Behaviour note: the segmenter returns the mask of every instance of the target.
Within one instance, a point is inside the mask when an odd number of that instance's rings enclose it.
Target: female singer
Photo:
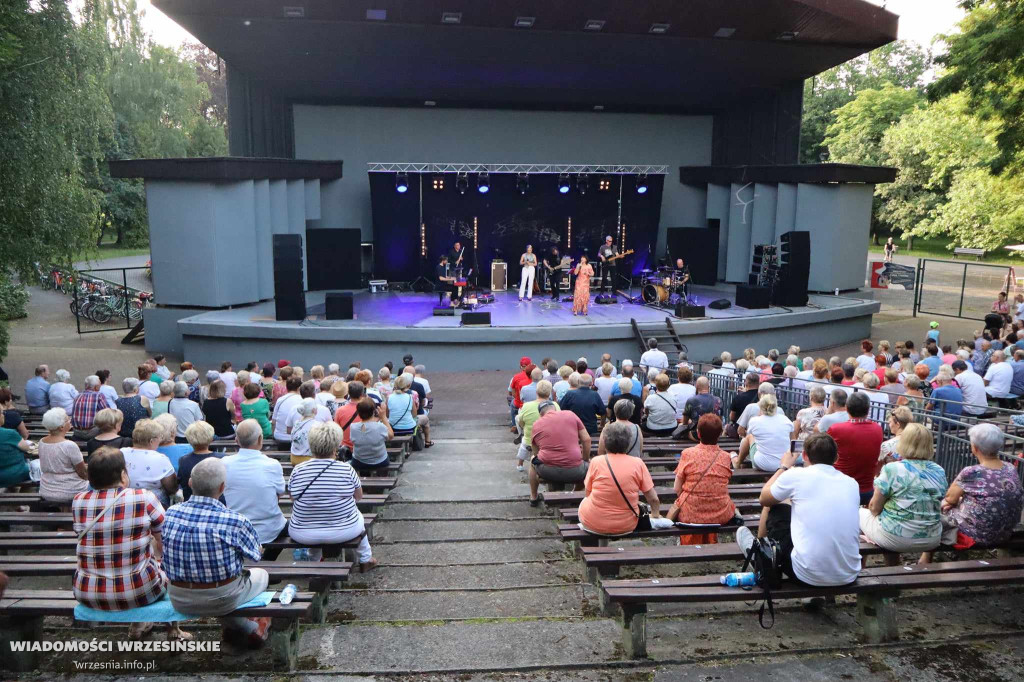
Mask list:
[[[576,267],[573,272],[576,278],[574,295],[573,312],[574,316],[578,314],[587,315],[588,313],[590,297],[590,283],[591,279],[594,275],[593,267],[590,265],[586,256],[582,256],[579,263]]]
[[[533,252],[532,245],[527,245],[525,253],[521,255],[520,264],[522,267],[519,294],[519,302],[523,300],[525,294],[528,300],[532,300],[533,287],[536,270],[537,258]]]

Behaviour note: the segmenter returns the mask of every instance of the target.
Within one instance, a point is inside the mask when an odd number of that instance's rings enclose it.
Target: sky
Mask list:
[[[866,0],[874,4],[883,6],[900,16],[899,38],[913,40],[924,46],[929,46],[937,33],[948,32],[965,13],[957,7],[957,0]],[[150,0],[137,0],[138,6],[145,12],[143,25],[157,42],[167,46],[177,46],[191,39],[191,35],[150,4]]]

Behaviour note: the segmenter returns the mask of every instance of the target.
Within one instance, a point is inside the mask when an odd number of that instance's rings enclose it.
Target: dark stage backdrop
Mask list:
[[[574,176],[569,194],[558,193],[558,174],[531,175],[526,196],[517,191],[515,174],[491,174],[489,193],[479,194],[476,174],[469,174],[469,188],[463,196],[456,188],[456,174],[445,174],[445,189],[439,192],[431,189],[432,174],[422,175],[422,195],[419,174],[409,174],[410,190],[404,194],[396,193],[394,173],[369,173],[374,230],[375,276],[395,281],[409,281],[424,273],[431,278],[440,255],[449,251],[456,240],[467,248],[467,261],[478,268],[484,281],[489,280],[490,262],[499,257],[510,263],[509,282],[518,281],[518,260],[529,243],[540,253],[557,242],[563,254],[596,258],[597,248],[610,233],[622,245],[617,225],[620,180],[622,184],[622,222],[625,226],[625,247],[637,253],[625,261],[635,273],[651,264],[650,252],[657,242],[664,176],[649,176],[647,194],[636,194],[636,176],[610,176],[613,188],[605,192],[597,191],[599,176],[590,176],[587,194],[579,194]],[[427,259],[420,258],[420,196],[427,248]],[[477,252],[473,258],[474,216],[477,220]],[[568,219],[572,218],[571,245]]]

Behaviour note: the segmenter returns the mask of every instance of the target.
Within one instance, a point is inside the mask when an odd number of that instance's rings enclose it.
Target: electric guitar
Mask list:
[[[559,265],[555,266],[551,266],[544,262],[544,266],[546,267],[548,271],[553,272],[562,270],[566,270],[570,268],[573,260],[570,256],[565,256],[561,258]]]
[[[634,250],[631,249],[619,254],[605,258],[605,262],[612,262],[625,257],[634,253]]]

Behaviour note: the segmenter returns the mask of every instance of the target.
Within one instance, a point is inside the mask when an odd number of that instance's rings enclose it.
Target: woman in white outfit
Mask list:
[[[532,300],[532,294],[537,262],[537,257],[533,252],[532,245],[527,245],[525,253],[521,255],[520,264],[522,267],[519,294],[519,301],[522,301],[525,295],[528,300]]]

